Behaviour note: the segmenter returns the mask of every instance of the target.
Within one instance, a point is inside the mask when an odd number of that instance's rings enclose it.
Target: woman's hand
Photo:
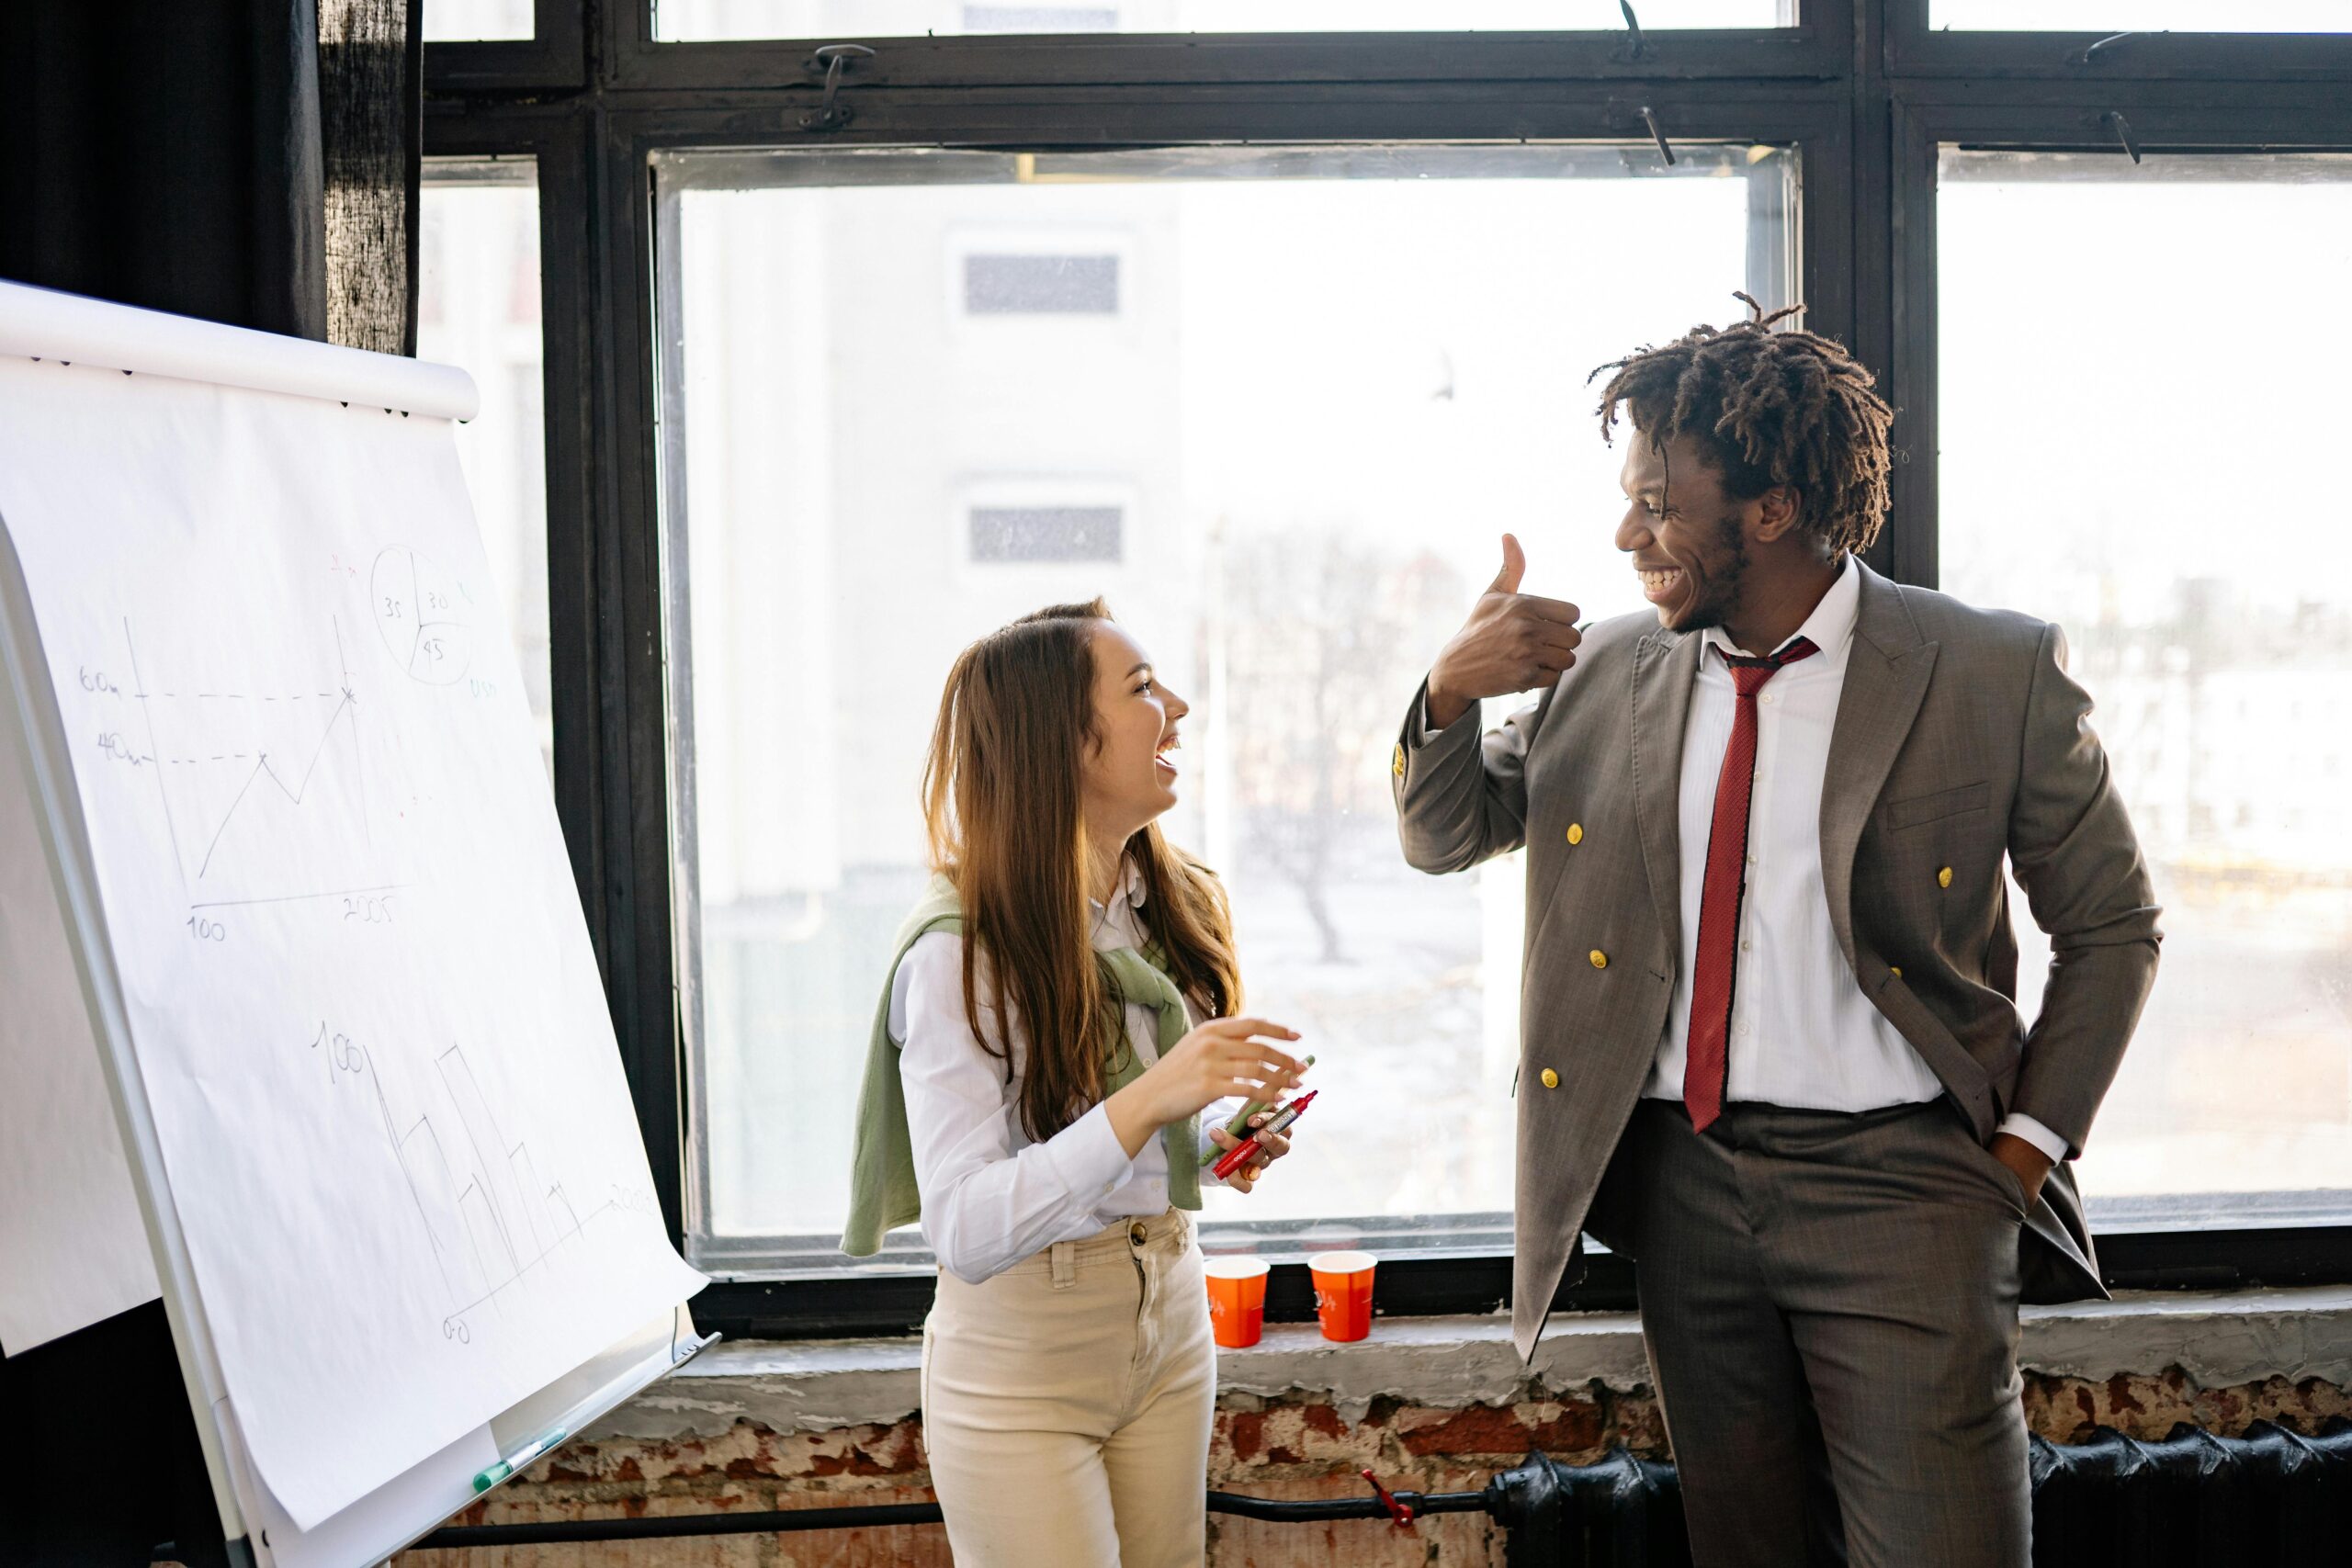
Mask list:
[[[1249,1193],[1272,1162],[1290,1152],[1291,1141],[1286,1134],[1277,1134],[1261,1139],[1261,1151],[1225,1179],[1225,1186],[1239,1192]],[[1243,1141],[1219,1126],[1211,1128],[1209,1135],[1220,1152],[1231,1149]],[[1280,1113],[1280,1107],[1257,1113],[1250,1120],[1249,1126],[1254,1131]]]
[[[1268,1041],[1297,1041],[1297,1032],[1262,1019],[1216,1019],[1193,1029],[1139,1077],[1113,1094],[1105,1104],[1113,1129],[1130,1158],[1162,1127],[1188,1117],[1226,1097],[1273,1102],[1298,1082],[1303,1064]]]

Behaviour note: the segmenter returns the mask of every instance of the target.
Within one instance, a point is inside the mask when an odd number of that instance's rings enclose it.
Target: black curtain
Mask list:
[[[0,276],[226,323],[396,353],[414,352],[421,0],[0,0]],[[220,1526],[163,1307],[153,1303],[0,1361],[0,1564],[142,1564],[167,1540],[196,1568],[222,1562]]]
[[[7,0],[0,6],[0,276],[229,323],[392,353],[414,352],[422,0]]]

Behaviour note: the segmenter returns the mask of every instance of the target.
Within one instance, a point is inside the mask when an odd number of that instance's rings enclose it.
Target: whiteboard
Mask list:
[[[0,507],[12,689],[29,734],[52,873],[65,892],[80,993],[99,1036],[175,1337],[211,1408],[216,1467],[245,1472],[244,1511],[309,1536],[432,1467],[479,1458],[485,1429],[671,1314],[703,1280],[675,1256],[661,1217],[505,628],[458,468],[447,420],[471,400],[461,374],[0,285]]]

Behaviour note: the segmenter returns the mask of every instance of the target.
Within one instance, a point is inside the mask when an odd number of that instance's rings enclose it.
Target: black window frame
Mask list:
[[[2108,34],[1931,32],[1927,0],[1804,0],[1798,25],[1768,32],[1152,35],[654,42],[649,0],[538,0],[534,40],[426,46],[425,154],[535,158],[540,204],[556,795],[666,1223],[683,1246],[691,1117],[673,930],[671,771],[655,367],[657,216],[649,160],[658,151],[695,148],[951,145],[1035,152],[1210,142],[1647,139],[1646,109],[1668,138],[1795,144],[1802,159],[1801,282],[1809,326],[1838,337],[1878,371],[1902,416],[1893,515],[1871,564],[1910,583],[1936,583],[1935,199],[1939,145],[2102,151],[2125,158],[2109,114],[2124,115],[2143,152],[2352,152],[2352,35],[2133,34],[2095,49]],[[2099,1254],[2112,1287],[2199,1289],[2352,1282],[2352,1225],[2102,1232]],[[698,1322],[740,1337],[803,1337],[910,1331],[929,1307],[930,1276],[846,1272],[834,1279],[718,1281],[695,1299]],[[1382,1310],[1394,1314],[1493,1312],[1509,1300],[1508,1253],[1385,1262]],[[844,69],[838,101],[852,116],[835,130],[803,125],[822,97],[819,44],[860,41],[876,51]],[[1622,1310],[1633,1304],[1629,1267],[1604,1254],[1555,1308]],[[1304,1268],[1283,1263],[1270,1283],[1270,1316],[1312,1316]]]

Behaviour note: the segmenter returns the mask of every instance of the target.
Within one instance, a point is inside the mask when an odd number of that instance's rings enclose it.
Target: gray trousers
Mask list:
[[[1679,1103],[1643,1100],[1621,1142],[1585,1228],[1634,1259],[1645,1340],[1677,1462],[1697,1568],[1779,1568],[1849,1562],[1867,1568],[2027,1568],[2030,1540],[2028,1454],[2016,1358],[2023,1189],[1947,1101],[1851,1114],[1734,1103],[1704,1134],[1695,1134]]]

